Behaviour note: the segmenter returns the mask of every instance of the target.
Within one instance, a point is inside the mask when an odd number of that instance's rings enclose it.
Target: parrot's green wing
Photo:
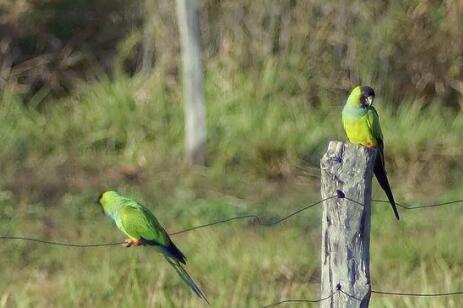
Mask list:
[[[367,120],[373,136],[375,137],[378,142],[382,144],[383,138],[382,130],[380,125],[379,116],[377,112],[373,106],[372,105],[367,113]]]
[[[370,106],[369,110],[367,113],[367,122],[373,136],[376,140],[377,144],[377,155],[374,168],[374,172],[377,179],[380,185],[385,192],[390,202],[396,217],[399,221],[399,215],[386,173],[385,167],[384,154],[384,147],[382,131],[380,125],[379,120],[379,116],[373,106]]]
[[[204,293],[194,281],[182,265],[186,263],[186,257],[176,246],[170,239],[168,234],[158,221],[152,212],[138,203],[128,198],[126,198],[114,191],[108,191],[101,194],[98,200],[102,206],[104,211],[116,224],[120,230],[130,237],[127,247],[131,247],[132,243],[136,246],[141,245],[149,245],[163,254],[166,259],[175,270],[184,282],[200,297],[204,299],[208,302]]]
[[[137,240],[141,239],[153,241],[160,245],[167,246],[170,244],[170,240],[166,231],[162,227],[152,213],[143,207],[133,206],[125,206],[119,211],[120,226],[127,235]]]
[[[378,150],[379,148],[379,154],[384,167],[384,149],[383,136],[380,124],[379,117],[379,116],[377,112],[373,106],[369,106],[369,110],[367,113],[367,122],[369,127],[371,131],[372,136],[376,139],[377,145]]]
[[[145,244],[152,245],[165,255],[175,259],[184,264],[186,263],[186,258],[183,254],[170,239],[168,234],[165,230],[159,223],[154,215],[147,209],[137,203],[133,205],[127,205],[120,209],[119,214],[119,225],[120,229],[133,239],[140,240]]]

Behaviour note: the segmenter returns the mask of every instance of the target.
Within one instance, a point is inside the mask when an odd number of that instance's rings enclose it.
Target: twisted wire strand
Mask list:
[[[396,205],[401,208],[408,210],[420,209],[427,208],[437,207],[456,204],[459,203],[463,203],[463,199],[455,199],[457,200],[448,201],[440,203],[437,203],[425,205],[415,205],[409,206],[411,205],[405,205],[401,203],[396,202]],[[377,199],[373,199],[370,201],[377,203],[390,203],[390,201],[386,200]],[[362,203],[348,197],[345,197],[345,199],[362,206],[364,205]]]
[[[290,213],[290,214],[274,221],[265,222],[258,214],[246,214],[212,222],[169,233],[170,236],[174,236],[196,230],[237,220],[250,219],[255,219],[258,225],[265,226],[273,226],[281,223],[306,210],[333,198],[345,199],[362,206],[363,204],[346,196],[342,191],[337,190],[336,194],[320,200]],[[83,248],[92,247],[97,247],[114,246],[124,244],[124,242],[93,243],[87,244],[80,244],[67,242],[46,240],[23,236],[0,236],[0,240],[17,240],[30,241],[45,244],[58,246],[77,247]],[[407,206],[400,203],[396,203],[399,207],[410,210],[443,206],[459,203],[463,203],[463,199],[459,199],[451,201],[426,205]],[[372,202],[385,203],[390,203],[386,200],[373,199]]]
[[[399,203],[396,202],[396,205],[402,208],[409,210],[437,207],[459,203],[463,203],[463,199],[456,199],[458,200],[454,200],[440,203],[431,204],[427,205],[415,205],[409,206],[411,205],[406,205]],[[371,201],[379,203],[388,203],[390,202],[386,200],[382,200],[374,199]]]
[[[318,303],[331,298],[336,294],[339,293],[343,294],[358,301],[362,300],[350,294],[342,289],[340,283],[336,287],[336,291],[325,297],[317,299],[288,299],[277,302],[263,306],[261,307],[263,308],[276,306],[287,303]],[[372,289],[371,293],[382,295],[401,296],[426,297],[439,297],[459,295],[463,295],[463,291],[458,291],[442,293],[424,293],[402,292],[397,292],[376,290]]]
[[[84,244],[80,244],[65,242],[46,240],[44,240],[36,238],[21,236],[0,236],[0,240],[19,240],[36,242],[44,244],[59,246],[74,247],[84,248],[95,247],[114,246],[123,244],[123,242],[112,242],[106,243]]]
[[[327,200],[337,197],[337,195],[333,195],[308,205],[302,208],[290,213],[290,214],[274,221],[264,222],[258,215],[254,214],[250,214],[237,216],[222,220],[216,221],[209,223],[201,225],[196,226],[175,232],[169,233],[170,236],[173,236],[192,231],[199,229],[216,225],[230,222],[235,220],[239,220],[253,218],[256,220],[259,225],[266,226],[272,226],[280,223],[287,220],[292,217]],[[75,247],[81,248],[100,247],[121,245],[125,242],[94,243],[86,244],[81,244],[66,242],[47,240],[42,239],[23,236],[0,236],[0,240],[18,240],[29,241],[56,246]]]
[[[458,291],[443,293],[421,293],[401,292],[384,291],[378,290],[372,290],[371,293],[373,293],[382,295],[403,296],[424,297],[441,297],[446,296],[463,295],[463,291]]]
[[[287,303],[318,303],[329,299],[333,297],[335,293],[331,293],[330,295],[317,299],[288,299],[273,303],[262,306],[262,308],[264,308],[276,306]]]
[[[338,195],[334,195],[329,197],[328,197],[306,206],[293,212],[288,215],[274,221],[264,222],[261,217],[256,214],[248,214],[217,221],[202,225],[196,226],[179,231],[168,234],[172,236],[184,233],[206,227],[229,222],[235,220],[254,218],[260,226],[272,226],[280,223],[304,211],[332,198],[338,197]]]

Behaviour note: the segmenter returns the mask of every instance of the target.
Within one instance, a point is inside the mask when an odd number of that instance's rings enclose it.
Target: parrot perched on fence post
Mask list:
[[[128,247],[144,245],[148,245],[153,247],[161,253],[182,279],[199,297],[203,299],[209,304],[204,293],[193,280],[181,264],[186,264],[186,258],[183,254],[170,239],[168,234],[158,221],[152,212],[137,202],[121,195],[117,192],[113,191],[106,191],[99,196],[98,201],[101,205],[105,214],[111,218],[119,229],[130,238],[124,241],[124,246]]]
[[[380,126],[378,113],[372,105],[375,97],[375,92],[370,86],[357,86],[352,91],[347,100],[342,112],[342,123],[347,136],[350,142],[354,144],[359,144],[376,149],[376,156],[374,168],[374,173],[380,185],[386,194],[396,217],[399,221],[399,215],[386,173],[384,159],[384,147],[382,131]]]

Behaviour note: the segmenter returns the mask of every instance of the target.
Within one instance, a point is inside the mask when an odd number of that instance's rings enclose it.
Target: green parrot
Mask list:
[[[105,214],[111,218],[119,229],[130,238],[123,242],[126,247],[145,245],[151,246],[161,253],[182,279],[199,297],[203,299],[209,304],[204,293],[193,280],[181,264],[186,264],[186,257],[176,246],[170,239],[168,234],[158,221],[152,212],[137,202],[121,195],[117,192],[113,191],[106,191],[99,196],[98,201],[101,205]]]
[[[374,173],[380,185],[386,194],[396,217],[399,221],[399,214],[396,205],[385,170],[383,137],[378,114],[372,104],[375,97],[375,92],[370,86],[357,86],[352,91],[347,100],[342,112],[342,123],[347,136],[350,142],[354,144],[359,144],[376,149],[376,156],[374,168]]]

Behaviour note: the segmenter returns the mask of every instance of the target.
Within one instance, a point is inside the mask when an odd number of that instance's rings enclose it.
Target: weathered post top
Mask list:
[[[338,190],[342,191],[347,198],[333,198],[326,200],[323,204],[322,226],[321,279],[321,296],[323,297],[333,294],[331,298],[321,302],[321,307],[368,307],[371,289],[369,267],[370,208],[371,198],[371,187],[375,155],[375,150],[360,146],[335,141],[331,141],[325,154],[321,160],[321,190],[322,198],[327,198],[336,195]],[[349,201],[348,199],[355,200],[356,202]]]

